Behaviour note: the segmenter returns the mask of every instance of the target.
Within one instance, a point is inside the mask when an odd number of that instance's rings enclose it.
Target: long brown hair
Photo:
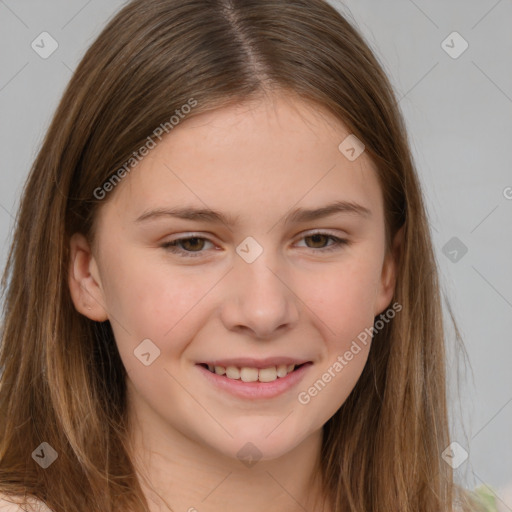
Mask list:
[[[445,339],[437,271],[425,209],[404,126],[392,88],[376,57],[355,29],[335,9],[322,0],[135,0],[126,5],[109,23],[84,56],[67,87],[24,188],[3,283],[5,295],[1,352],[0,439],[0,493],[40,498],[56,512],[148,510],[126,446],[125,372],[109,322],[93,322],[75,311],[67,284],[70,236],[78,231],[93,239],[95,218],[102,201],[97,192],[163,124],[193,97],[196,104],[187,117],[246,100],[277,89],[329,108],[363,143],[376,165],[384,199],[388,247],[396,231],[404,225],[404,238],[394,301],[402,305],[402,311],[375,334],[366,366],[353,392],[324,427],[321,474],[333,511],[371,512],[450,512],[455,501],[468,511],[471,496],[453,481],[453,470],[440,456],[450,443],[445,380]],[[45,470],[35,463],[31,453],[45,441],[59,454],[57,460]]]

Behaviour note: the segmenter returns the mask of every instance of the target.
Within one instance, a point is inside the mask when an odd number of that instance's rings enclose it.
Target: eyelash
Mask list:
[[[187,251],[179,247],[177,243],[187,240],[193,239],[204,240],[212,242],[205,237],[193,236],[180,238],[170,242],[166,242],[160,246],[168,251],[179,255],[183,257],[198,257],[205,251]],[[316,248],[307,248],[315,252],[329,252],[340,249],[343,246],[349,245],[349,241],[324,232],[315,232],[304,236],[301,239],[309,238],[316,235],[324,235],[331,239],[334,243],[324,248],[314,249]]]

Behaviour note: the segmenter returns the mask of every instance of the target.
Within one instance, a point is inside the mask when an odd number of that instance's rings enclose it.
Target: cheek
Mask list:
[[[189,269],[181,269],[161,261],[150,260],[142,255],[126,255],[109,274],[105,289],[106,305],[120,350],[131,351],[146,338],[152,340],[162,352],[180,352],[184,347],[180,345],[180,340],[187,340],[186,330],[193,324],[197,306],[215,282],[199,272],[192,276]]]
[[[352,339],[366,327],[373,325],[374,311],[376,292],[380,270],[376,260],[368,258],[353,258],[350,262],[331,267],[322,274],[303,276],[302,296],[307,298],[305,302],[324,324],[323,330],[327,339],[339,344],[344,340]]]
[[[375,298],[376,275],[374,262],[359,260],[356,264],[342,268],[337,272],[329,272],[328,276],[315,280],[315,285],[309,288],[313,291],[307,304],[316,314],[309,317],[317,317],[315,328],[321,332],[324,343],[321,359],[315,372],[310,380],[302,385],[297,398],[300,407],[307,414],[316,418],[316,422],[321,425],[334,415],[353,390],[359,379],[367,361],[372,339],[371,330],[374,320],[373,309]]]

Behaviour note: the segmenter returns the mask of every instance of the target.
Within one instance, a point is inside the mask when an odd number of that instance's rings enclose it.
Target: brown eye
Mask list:
[[[189,238],[183,239],[178,241],[185,250],[189,250],[193,252],[197,250],[201,250],[204,246],[204,239],[197,237],[192,237],[194,238]]]
[[[319,233],[319,234],[310,235],[303,238],[306,239],[304,240],[309,239],[313,241],[313,246],[308,246],[311,248],[317,248],[315,249],[326,247],[325,243],[327,243],[330,237],[329,235]]]
[[[169,251],[169,252],[176,253],[185,257],[194,257],[199,256],[206,251],[201,250],[205,247],[205,243],[213,243],[205,238],[201,237],[186,237],[162,244],[161,247]]]
[[[310,240],[310,243],[306,243],[306,248],[313,250],[315,252],[323,253],[339,249],[344,245],[349,245],[349,241],[335,236],[328,233],[319,232],[317,233],[313,233],[309,235],[304,236],[301,240]],[[332,243],[328,244],[329,240],[332,240]]]

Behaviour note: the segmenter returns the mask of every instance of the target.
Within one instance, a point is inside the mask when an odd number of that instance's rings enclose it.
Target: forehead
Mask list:
[[[221,108],[185,119],[157,144],[117,187],[106,209],[119,209],[126,213],[126,219],[133,220],[150,207],[196,206],[202,208],[209,207],[245,222],[274,219],[293,207],[313,207],[323,203],[341,200],[352,201],[370,207],[378,214],[382,206],[381,192],[373,162],[365,152],[351,162],[338,147],[351,133],[343,123],[324,108],[292,96],[279,95]]]

